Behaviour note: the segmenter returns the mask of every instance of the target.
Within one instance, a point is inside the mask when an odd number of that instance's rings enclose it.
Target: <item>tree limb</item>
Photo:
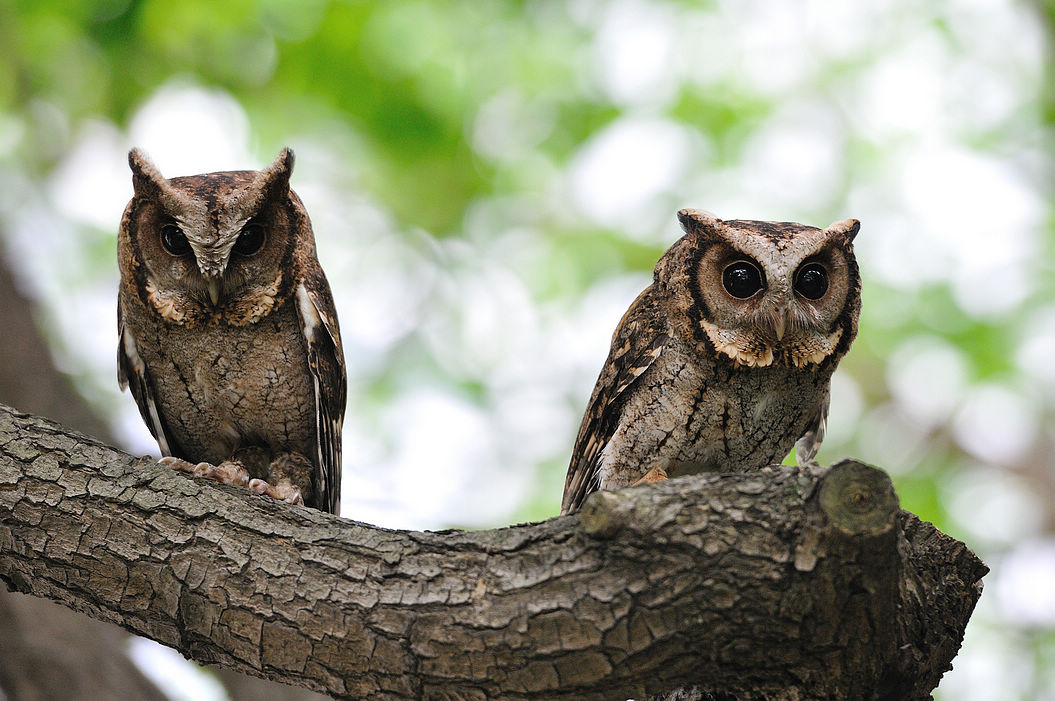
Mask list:
[[[382,529],[275,502],[170,470],[0,405],[0,577],[16,590],[51,599],[174,647],[191,658],[349,698],[641,698],[680,689],[737,698],[927,698],[956,653],[987,569],[966,547],[903,511],[885,473],[849,460],[825,468],[773,468],[757,473],[698,476],[591,497],[579,513],[539,523],[481,532],[413,532]]]
[[[135,699],[139,701],[167,701],[167,697],[148,680],[128,656],[129,633],[112,625],[89,618],[47,600],[0,589],[0,697],[25,701],[51,701],[55,699]],[[108,440],[107,428],[73,387],[70,378],[56,369],[49,348],[34,321],[32,300],[23,295],[12,276],[13,266],[0,256],[0,359],[0,401],[55,420],[89,434]],[[5,240],[5,232],[0,222],[0,241]]]

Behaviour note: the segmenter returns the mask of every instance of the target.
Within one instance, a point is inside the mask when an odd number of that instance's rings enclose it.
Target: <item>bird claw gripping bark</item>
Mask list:
[[[261,479],[253,479],[249,481],[248,486],[249,490],[257,494],[265,494],[279,501],[291,504],[302,505],[304,504],[300,489],[296,487],[288,480],[283,478],[273,485]]]
[[[303,499],[300,490],[285,479],[280,479],[274,486],[261,479],[250,478],[249,474],[241,464],[235,461],[225,461],[217,465],[205,462],[194,464],[172,456],[160,458],[159,464],[164,464],[181,471],[222,483],[247,488],[253,493],[268,496],[276,500],[291,504],[303,505]]]

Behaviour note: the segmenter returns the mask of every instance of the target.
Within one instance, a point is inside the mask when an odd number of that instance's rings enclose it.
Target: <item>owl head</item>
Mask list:
[[[294,160],[293,152],[286,147],[265,170],[220,172],[166,179],[142,151],[134,147],[128,155],[133,177],[134,195],[123,215],[118,253],[123,273],[130,272],[137,292],[146,304],[170,323],[191,325],[218,318],[236,325],[257,321],[288,295],[298,275],[297,249],[314,256],[314,240],[304,207],[289,186]]]
[[[857,331],[860,303],[860,280],[852,243],[861,225],[854,219],[841,220],[824,229],[794,223],[735,220],[723,221],[704,211],[683,209],[677,215],[686,234],[661,259],[655,268],[655,282],[664,294],[674,329],[702,352],[713,353],[746,367],[780,365],[801,368],[837,362],[849,347]]]

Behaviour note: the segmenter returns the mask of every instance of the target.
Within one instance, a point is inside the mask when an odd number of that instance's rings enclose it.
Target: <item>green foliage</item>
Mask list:
[[[329,171],[298,170],[295,180],[323,193],[311,208],[328,272],[349,304],[340,311],[354,367],[348,444],[380,464],[392,460],[409,434],[401,413],[436,392],[451,413],[469,417],[451,445],[477,442],[489,459],[451,491],[505,504],[505,512],[470,518],[452,505],[433,526],[540,519],[555,513],[577,423],[615,323],[665,248],[679,235],[672,214],[682,205],[713,209],[721,216],[795,219],[820,226],[849,215],[864,221],[857,245],[865,283],[860,336],[841,368],[825,461],[848,454],[891,470],[904,507],[999,558],[1014,547],[987,541],[981,515],[959,512],[965,465],[979,464],[1050,495],[1051,473],[1034,466],[1055,452],[1055,376],[1048,371],[1055,319],[1055,216],[1050,206],[1052,76],[1036,17],[1053,27],[1050,1],[1031,16],[1019,5],[851,4],[820,9],[759,8],[738,3],[517,1],[195,0],[0,0],[0,211],[9,246],[36,252],[37,290],[61,357],[91,396],[114,390],[109,359],[95,365],[60,297],[110,293],[114,234],[63,212],[60,174],[92,125],[124,138],[145,106],[168,85],[194,86],[231,95],[249,119],[249,146],[261,161],[294,140]],[[994,391],[1036,423],[1018,444],[1000,442],[1020,426],[999,427],[1004,414],[988,409]],[[45,211],[71,228],[60,244],[45,244],[48,225],[21,239],[12,232]],[[1036,518],[1017,532],[1022,538],[1052,539],[1053,508],[1048,498]],[[1009,642],[1043,663],[1052,659],[1052,637],[1047,632]],[[989,426],[996,448],[986,451],[970,438]],[[1052,694],[1053,681],[1037,672],[1033,692]],[[653,144],[648,128],[620,132],[627,124],[666,130]],[[98,404],[110,412],[121,400],[107,394]],[[491,480],[499,485],[492,495],[476,487]],[[389,480],[387,469],[359,479]],[[935,375],[946,381],[915,393]],[[370,329],[394,327],[381,341]],[[636,147],[640,163],[621,160]]]

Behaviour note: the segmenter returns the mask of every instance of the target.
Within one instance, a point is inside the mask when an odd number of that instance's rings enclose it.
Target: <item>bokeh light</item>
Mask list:
[[[1055,699],[1055,547],[1055,226],[1051,201],[1051,8],[1009,0],[844,3],[678,2],[667,0],[452,3],[247,2],[228,9],[200,0],[91,3],[76,11],[58,2],[23,3],[6,12],[0,68],[0,232],[6,264],[29,296],[56,361],[129,451],[157,453],[130,397],[118,391],[114,366],[115,240],[121,212],[131,193],[126,150],[143,146],[167,176],[263,166],[286,144],[298,154],[293,186],[307,205],[338,307],[349,368],[350,398],[345,431],[344,516],[394,528],[489,527],[555,515],[573,439],[617,321],[650,277],[658,256],[680,235],[673,213],[688,205],[726,217],[793,220],[820,226],[851,215],[863,222],[855,245],[865,285],[860,337],[833,380],[830,423],[821,462],[850,455],[890,471],[904,506],[968,544],[993,568],[959,656],[937,691],[938,699]]]

